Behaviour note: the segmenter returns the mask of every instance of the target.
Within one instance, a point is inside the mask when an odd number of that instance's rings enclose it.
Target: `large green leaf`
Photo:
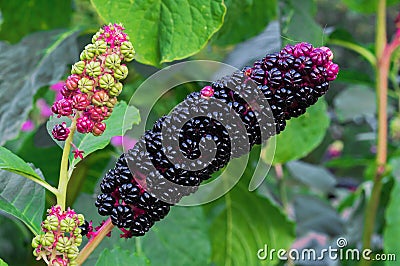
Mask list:
[[[84,150],[84,156],[88,156],[90,154],[95,151],[103,148],[107,146],[113,136],[122,135],[128,130],[132,128],[133,124],[138,124],[140,120],[139,110],[133,106],[128,106],[125,102],[121,101],[114,108],[112,114],[109,119],[105,120],[106,125],[106,129],[101,136],[95,136],[91,134],[81,134],[77,132],[75,133],[73,142],[79,150]],[[66,121],[64,117],[58,118],[53,116],[47,123],[47,129],[50,135],[52,129],[54,125],[63,122],[61,121]],[[70,157],[71,167],[73,167],[82,159],[78,158],[74,158],[74,156],[71,152]],[[59,146],[62,147],[64,146],[63,142],[56,141]]]
[[[148,260],[143,254],[139,255],[136,253],[132,253],[126,250],[122,250],[122,249],[117,247],[117,248],[112,249],[111,251],[108,249],[104,249],[95,265],[96,266],[107,266],[111,265],[116,266],[126,266],[130,265],[141,266],[150,265],[149,261]]]
[[[368,117],[374,116],[376,109],[376,95],[374,91],[367,87],[363,86],[353,86],[341,92],[335,97],[334,101],[335,111],[338,117],[341,122],[346,122],[351,121],[358,118]],[[357,102],[357,104],[353,103]],[[362,99],[362,101],[359,100]]]
[[[158,66],[162,63],[182,59],[194,54],[203,48],[214,33],[222,26],[226,8],[222,0],[183,0],[179,1],[171,0],[163,0],[151,1],[141,0],[137,1],[123,0],[91,0],[100,16],[107,22],[122,22],[124,25],[137,53],[137,61],[146,64]]]
[[[311,0],[304,0],[300,1],[296,0],[289,0],[291,9],[290,10],[290,14],[288,14],[288,25],[282,29],[284,34],[290,42],[298,42],[305,41],[310,43],[316,46],[322,45],[324,40],[324,35],[322,27],[316,23],[314,17],[315,17],[316,5],[315,1]]]
[[[312,231],[324,233],[333,237],[340,235],[345,233],[345,228],[344,223],[338,212],[327,202],[322,201],[320,198],[314,196],[310,196],[297,196],[294,201],[294,206],[296,218],[298,235],[302,236]]]
[[[0,211],[3,211],[19,219],[35,234],[39,233],[44,209],[45,199],[45,191],[43,187],[17,174],[2,170],[0,170]],[[40,170],[36,170],[37,175],[41,176]]]
[[[391,192],[390,199],[389,203],[385,212],[385,220],[386,224],[384,230],[384,249],[386,254],[398,254],[400,248],[400,244],[398,240],[400,237],[400,226],[399,228],[400,220],[400,158],[397,158],[390,161],[393,168],[393,174],[395,178],[395,183],[393,188]],[[388,266],[394,266],[399,264],[394,261],[388,261],[384,264]]]
[[[216,44],[223,45],[235,44],[248,39],[260,33],[268,24],[272,20],[276,19],[277,13],[277,0],[270,0],[268,1],[262,0],[240,1],[226,0],[225,3],[227,7],[227,11],[224,22],[222,27],[216,36]]]
[[[378,6],[379,1],[383,1],[381,0],[342,0],[349,8],[355,11],[363,13],[371,13],[376,11]],[[387,0],[387,6],[394,5],[400,2],[399,0]]]
[[[71,30],[66,32],[56,31],[38,32],[26,37],[19,43],[15,45],[10,45],[4,42],[0,42],[0,145],[2,145],[8,140],[17,136],[21,126],[26,119],[28,114],[32,107],[33,97],[41,87],[57,82],[65,72],[68,63],[72,63],[72,59],[76,57],[77,53],[75,42],[76,31]]]
[[[210,205],[217,209],[221,209],[221,205],[224,207],[211,224],[210,231],[212,242],[212,260],[215,265],[274,265],[278,262],[276,258],[272,260],[259,260],[256,252],[265,247],[278,249],[282,248],[287,250],[290,246],[295,237],[294,230],[294,223],[288,220],[278,207],[274,205],[267,199],[259,196],[257,193],[248,191],[243,181],[241,181],[228,193],[222,198]]]
[[[7,266],[9,265],[0,258],[0,266]]]
[[[276,146],[275,155],[274,152],[274,145],[268,144],[263,150],[263,157],[267,163],[271,163],[269,157],[274,154],[273,160],[273,164],[283,163],[304,157],[319,145],[323,139],[330,122],[330,120],[327,114],[327,106],[324,99],[320,99],[316,104],[308,108],[306,113],[298,118],[294,118],[288,121],[285,130],[273,138],[276,138]],[[274,144],[274,139],[269,142]]]
[[[208,265],[211,254],[211,245],[208,236],[208,226],[201,207],[177,207],[172,207],[170,214],[165,219],[155,224],[153,228],[144,238],[142,243],[143,251],[150,260],[153,265],[178,266],[191,265],[195,266]]]
[[[18,174],[27,175],[34,178],[41,179],[37,172],[34,171],[26,162],[16,155],[7,149],[5,148],[0,146],[0,169],[1,169],[16,173]]]
[[[59,28],[65,28],[69,26],[72,12],[72,0],[58,0],[55,6],[52,1],[44,0],[31,0],[29,1],[0,1],[0,8],[3,18],[3,22],[0,33],[0,39],[12,42],[16,42],[20,40],[21,36],[24,36],[35,31]],[[18,10],[18,15],[16,15],[16,10]]]
[[[315,188],[323,192],[327,193],[331,191],[337,183],[334,175],[329,172],[326,168],[317,165],[309,164],[304,162],[298,161],[292,161],[294,162],[289,162],[286,166],[293,177],[312,188]]]

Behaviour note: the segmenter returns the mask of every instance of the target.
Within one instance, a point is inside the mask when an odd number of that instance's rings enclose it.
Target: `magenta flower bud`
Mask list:
[[[53,137],[57,140],[61,141],[65,141],[67,138],[70,132],[70,131],[69,127],[68,129],[65,122],[61,123],[63,124],[58,124],[53,127],[52,132]]]
[[[214,94],[214,89],[210,86],[206,86],[202,88],[201,91],[201,97],[204,98],[208,98],[213,96]]]
[[[70,98],[74,93],[74,91],[69,90],[66,86],[65,84],[62,89],[60,91],[61,95],[65,98]]]
[[[94,125],[93,121],[91,121],[87,116],[83,116],[77,119],[77,131],[81,133],[88,133],[92,131]]]
[[[92,133],[93,135],[98,136],[102,135],[106,128],[106,124],[103,122],[98,122],[100,123],[96,123],[93,128]]]
[[[86,94],[77,94],[72,97],[72,99],[73,107],[78,110],[80,111],[87,110],[85,109],[89,106],[90,102]]]

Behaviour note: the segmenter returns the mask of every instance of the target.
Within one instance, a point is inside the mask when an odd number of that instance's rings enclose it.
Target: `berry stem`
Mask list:
[[[93,236],[81,251],[76,259],[77,265],[81,265],[89,256],[100,243],[108,233],[112,230],[114,226],[111,221],[111,218],[108,218],[100,228]]]
[[[66,202],[66,197],[67,189],[69,178],[68,168],[69,164],[69,157],[74,134],[76,129],[77,120],[78,116],[76,116],[72,121],[70,128],[70,132],[65,142],[62,155],[60,171],[58,190],[57,197],[57,204],[61,206],[62,210],[65,210]]]

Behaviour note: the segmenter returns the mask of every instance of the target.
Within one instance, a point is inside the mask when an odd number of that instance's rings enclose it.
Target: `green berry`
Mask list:
[[[79,251],[78,247],[73,245],[73,246],[70,247],[67,252],[67,257],[71,260],[75,260],[79,253]]]
[[[101,30],[100,30],[97,32],[96,33],[92,38],[92,43],[95,43],[99,37],[104,31],[102,28]]]
[[[75,237],[74,242],[77,246],[80,246],[82,242],[82,235],[79,235]]]
[[[120,66],[121,61],[120,57],[116,54],[111,54],[107,56],[105,62],[105,66],[111,69],[115,69],[115,68]]]
[[[107,48],[107,45],[105,41],[103,40],[97,40],[94,44],[95,49],[95,53],[98,55],[100,55],[106,52]]]
[[[80,226],[84,224],[85,220],[83,215],[82,214],[78,214],[77,216],[79,224],[78,222],[78,226]]]
[[[111,109],[114,107],[117,102],[117,97],[111,97],[113,98],[109,98],[108,102],[105,103],[106,106]]]
[[[94,81],[89,79],[85,77],[84,77],[78,81],[78,87],[81,91],[83,93],[88,93],[88,92],[93,90],[94,85]]]
[[[69,232],[73,230],[76,226],[74,219],[70,218],[72,217],[67,217],[62,220],[61,219],[60,225],[60,229],[65,232]]]
[[[113,86],[114,86],[115,82],[115,81],[112,75],[108,73],[102,75],[99,80],[99,84],[101,88],[108,90]]]
[[[109,90],[109,94],[111,97],[115,97],[119,95],[121,92],[123,87],[122,83],[118,82],[116,83],[115,83],[113,87]]]
[[[85,68],[85,62],[83,61],[79,61],[75,63],[72,67],[71,74],[78,74],[78,75],[82,74]]]
[[[41,235],[41,237],[40,241],[43,246],[51,246],[54,242],[54,234],[51,232],[47,232],[43,235]]]
[[[73,235],[76,236],[81,235],[82,231],[83,230],[78,227],[77,226],[73,232]]]
[[[35,236],[32,240],[31,246],[35,249],[41,244],[41,235],[36,235],[38,236]]]
[[[95,54],[92,52],[87,51],[89,50],[83,50],[80,55],[80,60],[89,60],[93,58]]]
[[[135,51],[131,42],[130,41],[126,41],[122,43],[120,49],[122,55],[124,55],[124,58],[126,62],[132,61],[135,55]]]
[[[45,221],[43,223],[43,228],[44,228],[50,231],[54,231],[58,230],[59,222],[58,218],[54,215],[51,215],[47,216]]]
[[[117,80],[121,80],[126,78],[128,74],[128,67],[127,69],[126,65],[120,65],[119,67],[114,70],[114,76]]]
[[[86,45],[84,50],[94,55],[95,53],[96,55],[96,46],[93,44],[90,44]]]
[[[58,252],[64,253],[68,251],[71,246],[71,240],[67,237],[59,236],[58,241],[56,245],[56,248]]]
[[[101,67],[100,62],[95,62],[93,61],[88,64],[87,63],[86,69],[86,73],[91,77],[96,77],[100,75],[101,73]]]

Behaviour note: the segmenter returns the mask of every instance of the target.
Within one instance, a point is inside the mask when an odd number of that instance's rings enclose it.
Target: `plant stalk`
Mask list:
[[[362,240],[363,249],[371,249],[371,241],[374,230],[377,212],[381,195],[382,181],[384,174],[387,161],[387,137],[388,125],[387,108],[388,86],[388,80],[390,64],[390,59],[393,52],[399,44],[399,37],[397,33],[392,43],[387,44],[386,33],[386,0],[380,0],[378,6],[376,24],[377,30],[376,35],[375,46],[377,62],[376,77],[377,108],[378,116],[378,136],[377,145],[376,166],[376,170],[373,182],[373,186],[370,198],[367,207],[365,217],[365,221]],[[359,264],[362,266],[366,266],[371,265],[371,260],[366,260],[362,259]]]
[[[78,256],[76,260],[77,264],[80,265],[85,261],[94,250],[100,243],[108,233],[112,230],[114,226],[112,223],[110,218],[108,218],[96,233],[89,241],[81,251]]]
[[[66,204],[66,199],[67,189],[69,178],[68,168],[69,162],[69,157],[74,134],[76,129],[77,117],[75,117],[72,121],[70,128],[70,132],[65,142],[62,155],[60,171],[58,190],[57,197],[57,204],[60,205],[62,210],[65,210]]]

